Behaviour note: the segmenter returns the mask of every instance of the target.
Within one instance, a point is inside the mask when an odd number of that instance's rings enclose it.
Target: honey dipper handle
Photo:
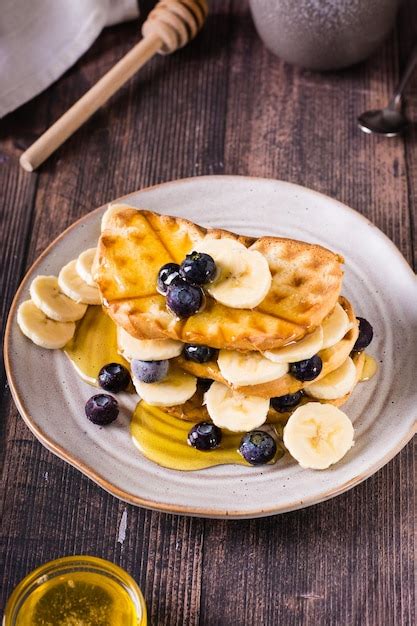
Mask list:
[[[163,42],[157,33],[150,33],[137,44],[83,96],[23,153],[20,158],[20,164],[26,171],[33,171],[42,163],[99,108],[138,70],[161,49]]]
[[[69,137],[135,73],[156,53],[168,54],[183,46],[196,35],[202,26],[207,14],[207,0],[160,0],[151,12],[142,27],[143,39],[135,46],[56,122],[28,149],[20,156],[20,164],[26,171],[33,171]]]

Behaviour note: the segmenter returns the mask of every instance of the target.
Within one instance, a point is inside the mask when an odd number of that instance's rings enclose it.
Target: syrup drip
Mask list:
[[[365,354],[365,361],[360,379],[360,382],[369,381],[376,373],[378,368],[378,364],[372,356]]]
[[[89,306],[85,315],[78,323],[74,336],[64,348],[65,353],[82,379],[89,384],[98,386],[97,377],[100,370],[105,364],[116,362],[128,367],[127,362],[118,354],[117,343],[117,332],[115,323],[103,310],[101,306]]]

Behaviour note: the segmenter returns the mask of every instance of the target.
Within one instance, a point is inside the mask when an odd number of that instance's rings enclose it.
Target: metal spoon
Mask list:
[[[403,97],[402,93],[417,63],[417,44],[411,54],[403,75],[387,107],[381,110],[372,110],[362,113],[358,118],[359,127],[366,133],[384,135],[388,137],[392,137],[404,132],[409,124],[409,122],[402,110],[403,106]]]

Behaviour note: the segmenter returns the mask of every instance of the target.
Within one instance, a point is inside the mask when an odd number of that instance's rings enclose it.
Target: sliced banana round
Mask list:
[[[270,290],[272,278],[267,260],[260,252],[248,249],[242,244],[236,240],[227,238],[221,239],[214,239],[206,238],[197,244],[195,249],[200,252],[204,252],[210,255],[215,261],[218,273],[214,282],[204,286],[209,294],[219,302],[229,307],[234,308],[252,309],[261,303]]]
[[[32,300],[27,300],[19,306],[17,314],[17,322],[22,333],[38,346],[49,349],[58,349],[62,348],[70,341],[74,334],[76,326],[74,322],[61,322],[50,319],[38,308]]]
[[[92,275],[92,269],[96,254],[96,248],[89,248],[83,252],[79,255],[76,261],[76,270],[80,277],[89,285],[93,287],[97,285]]]
[[[166,378],[159,382],[153,383],[145,383],[132,376],[133,383],[138,394],[144,401],[153,406],[174,406],[183,404],[193,396],[197,388],[197,378],[180,370],[174,369],[170,369]]]
[[[182,352],[184,344],[180,341],[168,339],[152,340],[141,340],[136,338],[129,334],[126,330],[119,326],[117,329],[117,340],[119,353],[127,360],[137,359],[145,361],[161,360],[170,359],[179,356]]]
[[[62,268],[58,276],[58,283],[60,288],[63,293],[76,302],[93,305],[101,304],[100,292],[98,288],[87,284],[76,271],[77,260],[72,260]]]
[[[263,352],[263,355],[268,359],[276,363],[292,363],[307,359],[309,359],[320,351],[323,345],[323,331],[322,327],[318,327],[316,330],[309,334],[299,341],[287,345],[281,348],[276,349]]]
[[[331,347],[338,343],[346,334],[351,327],[351,323],[347,314],[343,308],[338,302],[330,315],[322,322],[323,336],[323,342],[322,349]]]
[[[53,320],[61,322],[73,322],[82,318],[87,310],[87,305],[75,302],[67,296],[59,289],[57,276],[38,276],[32,282],[30,286],[30,292],[31,298],[35,305],[48,317]]]
[[[320,469],[325,469],[340,460],[354,444],[354,430],[351,422],[345,413],[333,405],[310,402],[295,410],[284,427],[283,440],[285,445],[289,452],[303,468]]]
[[[220,350],[218,357],[218,366],[223,377],[231,384],[237,386],[253,385],[265,383],[280,378],[288,372],[289,368],[288,363],[275,363],[268,359],[258,352],[242,352],[227,350]]]
[[[333,400],[344,396],[352,391],[355,385],[357,375],[356,368],[352,359],[348,357],[341,366],[324,377],[306,386],[304,390],[307,395],[316,399],[329,400]]]
[[[220,428],[224,428],[234,432],[246,432],[260,427],[266,420],[269,408],[269,399],[253,396],[245,395],[233,390],[219,382],[213,382],[208,391],[205,393],[204,400],[208,412],[214,424]]]

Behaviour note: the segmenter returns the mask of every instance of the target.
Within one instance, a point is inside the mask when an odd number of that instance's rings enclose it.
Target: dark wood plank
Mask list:
[[[406,91],[406,100],[407,112],[413,122],[409,132],[405,138],[406,169],[404,174],[407,176],[408,190],[408,201],[410,217],[410,229],[411,239],[413,243],[413,265],[415,272],[417,269],[417,73],[415,72],[408,85]],[[402,68],[406,63],[412,47],[417,41],[417,11],[413,0],[406,0],[400,13],[399,24],[399,31],[402,35],[399,39],[400,63]]]
[[[5,324],[12,299],[25,270],[27,259],[27,251],[31,235],[34,211],[34,205],[38,179],[37,173],[29,176],[18,167],[18,158],[22,150],[26,148],[46,124],[45,110],[39,109],[30,113],[30,124],[29,129],[25,124],[27,110],[24,106],[18,113],[7,116],[2,122],[0,128],[0,285],[1,300],[0,305],[0,338],[2,355]],[[3,359],[1,357],[0,370],[0,417],[8,404],[8,388],[6,382]],[[6,443],[6,419],[0,419],[0,466],[3,466]]]
[[[31,138],[19,129],[22,113],[6,117],[0,128],[0,176],[2,182],[0,188],[0,292],[2,296],[0,307],[1,337],[1,345],[3,345],[3,334],[7,315],[13,296],[20,281],[25,267],[27,246],[33,213],[33,208],[38,178],[37,174],[28,177],[17,165],[19,153]],[[31,123],[34,129],[40,129],[45,123],[44,115],[35,113],[32,118]],[[4,379],[3,360],[1,362],[0,379],[3,387]]]
[[[412,592],[414,580],[413,539],[413,487],[404,479],[408,466],[410,478],[413,461],[413,445],[409,444],[386,468],[352,491],[325,503],[300,511],[262,520],[237,522],[210,522],[206,524],[202,594],[202,624],[229,626],[236,624],[283,624],[290,626],[325,624],[385,625],[412,624],[414,619]]]

